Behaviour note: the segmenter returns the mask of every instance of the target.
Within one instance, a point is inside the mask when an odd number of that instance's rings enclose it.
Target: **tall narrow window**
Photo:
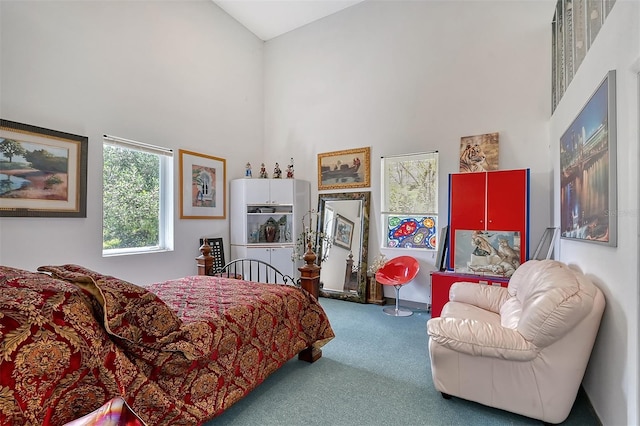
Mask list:
[[[171,150],[125,139],[104,135],[103,144],[103,256],[173,250],[173,154]]]
[[[382,190],[381,198],[382,202],[381,210],[384,233],[383,243],[385,247],[394,248],[437,249],[438,238],[437,225],[438,199],[438,152],[383,157],[381,162]]]

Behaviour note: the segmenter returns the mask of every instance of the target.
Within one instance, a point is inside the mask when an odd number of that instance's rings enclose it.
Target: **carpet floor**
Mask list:
[[[268,378],[256,389],[221,415],[208,422],[205,426],[224,425],[282,425],[286,426],[309,425],[367,425],[448,425],[541,425],[540,421],[456,398],[445,400],[433,386],[427,346],[426,322],[430,317],[429,312],[414,309],[414,315],[407,317],[393,317],[383,314],[381,306],[355,303],[321,297],[320,302],[328,315],[337,336],[323,348],[323,357],[313,364],[292,359]],[[600,423],[591,408],[585,394],[580,392],[569,417],[562,425],[598,426]]]

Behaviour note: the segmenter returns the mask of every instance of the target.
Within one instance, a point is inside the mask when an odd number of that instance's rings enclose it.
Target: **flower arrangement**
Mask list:
[[[332,245],[332,240],[328,234],[314,230],[312,226],[314,217],[315,217],[317,223],[319,213],[314,210],[309,210],[303,217],[302,221],[304,230],[297,238],[292,255],[292,261],[302,260],[308,249],[309,242],[311,242],[311,248],[317,257],[320,252],[322,257],[317,259],[317,263],[324,262],[328,257],[330,249]],[[308,216],[308,226],[305,226],[305,220]]]
[[[387,261],[385,254],[379,253],[369,265],[367,269],[367,272],[368,276],[375,276],[376,273]]]

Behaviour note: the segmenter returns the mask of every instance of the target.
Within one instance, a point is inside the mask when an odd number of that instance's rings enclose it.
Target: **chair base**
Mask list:
[[[391,307],[387,307],[383,308],[383,312],[388,315],[393,316],[400,316],[402,317],[407,316],[411,316],[413,313],[413,311],[403,308],[397,308],[394,306],[389,306]]]

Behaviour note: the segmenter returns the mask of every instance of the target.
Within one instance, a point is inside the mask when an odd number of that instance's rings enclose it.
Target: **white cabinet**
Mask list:
[[[232,255],[234,259],[239,258],[247,258],[261,260],[273,266],[281,272],[294,278],[298,275],[297,267],[302,265],[292,259],[293,247],[285,247],[233,246],[232,249]]]
[[[302,264],[291,260],[296,241],[303,230],[302,219],[310,211],[310,182],[296,179],[237,179],[231,181],[230,200],[231,254],[232,260],[240,258],[252,258],[259,259],[271,264],[283,273],[293,277],[297,277],[297,267]]]
[[[254,180],[242,179],[246,182],[252,182],[245,185],[246,191],[246,197],[245,202],[248,204],[257,204],[255,205],[265,204],[294,205],[294,194],[295,180],[291,179],[256,179]]]

